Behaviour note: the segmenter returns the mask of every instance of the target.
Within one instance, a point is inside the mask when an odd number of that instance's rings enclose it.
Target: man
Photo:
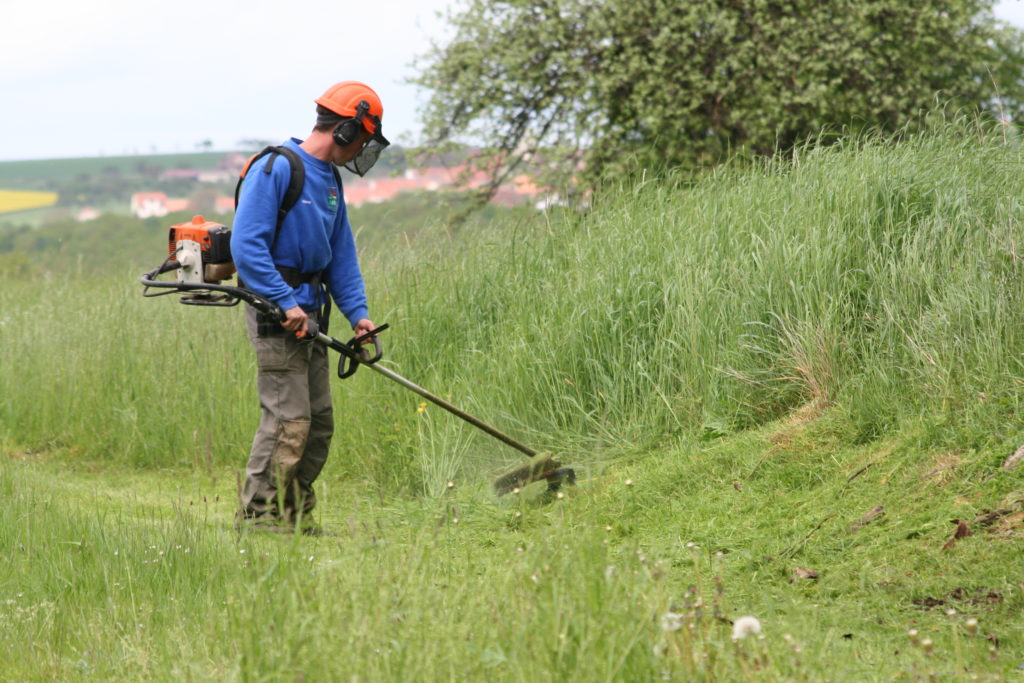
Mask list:
[[[382,104],[376,92],[361,82],[345,81],[332,86],[316,101],[318,122],[306,140],[290,139],[274,152],[257,157],[244,176],[230,246],[240,279],[246,287],[276,303],[285,314],[281,322],[247,307],[247,330],[257,358],[261,420],[252,445],[241,497],[240,522],[276,530],[293,531],[298,523],[306,533],[316,532],[309,515],[316,503],[313,484],[325,463],[334,430],[327,355],[325,346],[303,339],[309,317],[326,329],[331,296],[358,336],[373,330],[353,237],[335,164],[363,176],[389,142],[381,135]],[[290,162],[297,159],[304,170],[301,192],[291,208],[282,207],[286,195],[298,185]]]

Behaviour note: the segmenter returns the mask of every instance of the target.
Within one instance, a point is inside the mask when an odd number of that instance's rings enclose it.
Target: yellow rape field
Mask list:
[[[57,193],[49,192],[18,191],[8,190],[0,190],[0,214],[15,211],[47,207],[54,205],[58,199]]]

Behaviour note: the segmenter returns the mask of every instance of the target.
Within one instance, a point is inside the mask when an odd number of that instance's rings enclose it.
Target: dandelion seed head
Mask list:
[[[678,631],[682,627],[683,621],[683,614],[670,611],[664,614],[661,619],[661,631],[670,632]]]
[[[733,640],[739,640],[745,638],[749,635],[754,634],[759,634],[761,631],[761,625],[758,619],[752,616],[744,616],[735,620],[733,627]]]

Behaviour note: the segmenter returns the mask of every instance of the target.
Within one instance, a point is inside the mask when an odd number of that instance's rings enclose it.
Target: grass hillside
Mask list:
[[[339,535],[317,539],[237,535],[230,529],[236,483],[257,418],[253,364],[237,309],[211,310],[141,299],[136,281],[154,263],[115,263],[103,274],[3,270],[0,292],[0,492],[0,549],[12,561],[0,584],[1,644],[20,678],[149,678],[426,680],[901,679],[1013,676],[1024,661],[1019,611],[1024,607],[1024,471],[1011,456],[1024,439],[1018,414],[1024,344],[1020,254],[1021,147],[1002,132],[960,121],[900,142],[866,138],[754,167],[728,167],[696,183],[665,177],[606,186],[585,210],[513,217],[456,233],[429,219],[408,242],[391,241],[363,254],[374,320],[392,324],[384,339],[388,366],[576,468],[581,483],[556,498],[533,489],[495,500],[488,481],[518,460],[514,453],[368,370],[334,384],[337,428],[330,465],[319,483],[317,515]],[[760,619],[761,634],[733,641],[731,623],[748,614]]]

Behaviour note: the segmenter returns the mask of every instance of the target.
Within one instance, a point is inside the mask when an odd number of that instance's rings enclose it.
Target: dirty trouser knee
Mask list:
[[[257,384],[262,416],[251,449],[241,503],[245,516],[260,518],[280,518],[293,522],[298,512],[308,513],[316,505],[312,485],[326,461],[333,427],[328,367],[325,347],[309,341],[297,341],[291,333],[258,337],[254,310],[248,309],[247,322],[251,342],[256,353],[258,369]]]

